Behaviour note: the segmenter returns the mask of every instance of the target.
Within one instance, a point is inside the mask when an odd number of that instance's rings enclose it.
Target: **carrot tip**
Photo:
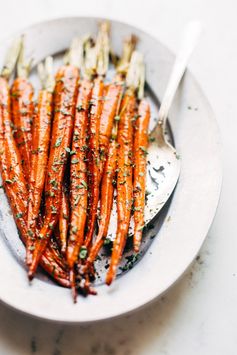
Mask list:
[[[109,276],[106,277],[106,282],[107,286],[110,286],[113,280],[113,277]]]
[[[33,273],[30,269],[28,272],[28,277],[29,281],[32,281],[34,277],[34,271]]]
[[[138,244],[135,244],[133,248],[135,253],[139,253],[140,247],[140,243],[136,243]]]

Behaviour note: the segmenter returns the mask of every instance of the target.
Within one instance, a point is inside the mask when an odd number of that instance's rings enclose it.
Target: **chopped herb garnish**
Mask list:
[[[62,141],[62,137],[59,137],[56,142],[54,146],[55,147],[59,147]]]
[[[146,156],[148,154],[147,149],[145,147],[141,146],[139,148]]]
[[[88,187],[87,183],[85,182],[87,181],[82,180],[81,182],[83,186],[87,189]]]
[[[78,195],[75,200],[74,202],[74,206],[78,206],[77,205],[80,199],[80,195]]]
[[[52,213],[53,214],[57,214],[57,208],[56,207],[52,205],[51,207]]]
[[[72,233],[75,233],[73,234],[77,233],[78,229],[76,226],[73,226],[71,230],[72,230]]]
[[[8,179],[6,179],[5,182],[9,184],[11,184],[15,181]]]
[[[86,246],[82,246],[80,250],[79,256],[81,259],[85,259],[87,255],[87,250]]]

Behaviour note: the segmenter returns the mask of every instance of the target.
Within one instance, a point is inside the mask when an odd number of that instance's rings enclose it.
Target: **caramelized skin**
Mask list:
[[[62,185],[63,183],[64,173],[68,155],[67,149],[70,149],[73,126],[73,121],[75,110],[78,87],[79,71],[76,67],[69,65],[60,68],[56,76],[56,82],[54,102],[54,119],[53,123],[51,143],[49,159],[47,169],[45,188],[45,195],[46,197],[44,223],[36,242],[36,246],[33,252],[33,258],[32,263],[29,268],[29,278],[32,278],[36,270],[42,254],[46,247],[53,230],[58,220],[60,209]]]
[[[67,261],[70,269],[72,269],[78,257],[79,252],[84,240],[84,232],[87,215],[87,200],[88,196],[87,175],[87,167],[86,163],[87,151],[87,140],[88,118],[88,112],[90,100],[91,100],[92,86],[91,82],[85,79],[81,83],[78,96],[75,117],[71,156],[70,177],[70,192],[71,212],[69,236],[67,251]]]
[[[139,103],[138,113],[138,117],[136,121],[135,127],[134,142],[134,186],[134,220],[135,224],[134,233],[134,238],[133,242],[134,246],[134,251],[139,252],[141,242],[142,238],[142,232],[144,224],[145,193],[146,189],[146,155],[148,144],[148,128],[150,117],[150,106],[148,102],[144,99]]]
[[[13,83],[11,90],[12,104],[12,111],[14,127],[15,134],[14,134],[20,153],[24,174],[27,181],[29,180],[29,176],[31,169],[31,154],[32,132],[32,122],[34,109],[33,98],[34,92],[33,88],[31,84],[27,79],[23,78],[17,78]]]
[[[36,112],[34,116],[33,125],[32,155],[29,191],[29,199],[27,223],[28,228],[31,233],[31,237],[28,238],[26,260],[29,266],[32,262],[32,253],[34,249],[37,226],[37,221],[40,211],[41,199],[44,186],[48,159],[48,155],[50,140],[52,114],[53,94],[46,90],[40,90],[38,97],[38,104]]]
[[[12,125],[10,113],[10,93],[7,81],[3,78],[0,78],[0,146],[1,154],[0,165],[3,185],[11,207],[17,226],[19,229],[23,242],[26,243],[28,237],[28,233],[26,221],[27,213],[27,206],[28,192],[25,179],[22,168],[20,154],[14,139],[12,131]],[[60,266],[59,257],[56,252],[53,253],[51,249],[48,247],[41,259],[40,265],[62,286],[69,287],[69,280],[66,268],[64,269]]]
[[[67,238],[69,226],[69,220],[70,212],[68,195],[63,187],[62,192],[61,207],[59,215],[59,220],[58,224],[59,228],[59,236],[60,242],[61,252],[64,256],[66,254],[67,242]]]
[[[90,104],[91,106],[89,114],[89,123],[88,132],[89,136],[88,147],[88,155],[89,185],[89,192],[90,190],[89,199],[88,228],[84,243],[87,248],[90,247],[93,235],[95,223],[97,215],[97,208],[99,197],[99,189],[100,173],[99,166],[100,168],[99,149],[99,137],[100,121],[100,117],[102,110],[102,101],[104,90],[104,84],[101,78],[97,78],[94,82]]]
[[[99,231],[95,241],[91,249],[88,257],[86,263],[86,269],[89,269],[92,264],[95,260],[99,252],[103,245],[105,239],[107,235],[112,208],[113,202],[114,187],[113,184],[116,172],[117,160],[117,144],[116,139],[112,138],[109,146],[109,150],[107,155],[107,159],[103,170],[103,174],[101,186],[100,211]]]
[[[123,87],[121,82],[113,82],[109,84],[105,94],[102,111],[100,119],[99,147],[100,151],[100,177],[102,177],[104,165],[106,161],[107,154],[114,121],[115,116],[117,111],[120,98],[122,93]]]
[[[133,198],[132,164],[133,154],[133,129],[132,120],[134,116],[136,107],[136,99],[134,93],[129,90],[127,90],[123,99],[118,131],[118,153],[117,158],[118,162],[117,165],[118,169],[117,178],[117,228],[116,237],[114,242],[110,265],[106,278],[106,282],[108,285],[112,282],[116,275],[117,266],[120,261],[125,245],[129,227],[130,221]]]

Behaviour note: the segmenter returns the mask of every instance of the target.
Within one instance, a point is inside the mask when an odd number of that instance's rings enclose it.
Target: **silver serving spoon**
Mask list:
[[[166,203],[173,191],[179,178],[181,166],[181,162],[176,150],[167,139],[165,133],[168,114],[176,92],[187,67],[187,64],[201,34],[201,24],[195,21],[188,24],[184,34],[180,49],[176,58],[174,65],[160,108],[158,116],[158,122],[156,126],[150,134],[150,142],[148,150],[148,155],[147,184],[148,188],[151,192],[147,197],[147,201],[145,209],[145,223],[147,224],[153,219]]]

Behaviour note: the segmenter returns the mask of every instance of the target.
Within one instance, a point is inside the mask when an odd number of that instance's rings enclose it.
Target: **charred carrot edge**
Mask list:
[[[92,83],[85,78],[80,85],[76,108],[72,146],[72,150],[70,152],[71,156],[70,177],[70,192],[71,212],[69,236],[67,250],[67,261],[70,269],[72,269],[78,257],[78,255],[84,239],[84,232],[87,215],[87,198],[88,194],[87,175],[87,167],[86,163],[87,151],[87,140],[88,118],[88,112],[92,89]]]
[[[58,220],[60,208],[61,195],[64,173],[67,160],[67,149],[70,149],[73,126],[73,119],[75,111],[76,97],[78,88],[79,70],[75,66],[67,65],[59,69],[56,76],[56,82],[54,102],[54,119],[53,123],[52,136],[49,159],[47,168],[47,172],[45,188],[45,194],[46,196],[44,224],[40,231],[39,236],[36,242],[36,246],[33,252],[33,260],[28,273],[31,280],[36,270],[42,254],[46,247],[53,230]]]
[[[85,237],[84,245],[88,248],[91,243],[94,230],[95,223],[97,216],[97,208],[99,197],[99,187],[100,173],[99,166],[100,168],[99,145],[99,136],[100,118],[102,107],[102,102],[101,98],[103,95],[104,87],[104,83],[100,77],[95,79],[90,103],[89,122],[88,132],[89,136],[88,145],[88,160],[89,180],[88,178],[90,192],[89,197],[88,226],[88,230]]]
[[[17,64],[17,71],[18,77],[14,81],[11,89],[12,105],[12,112],[14,127],[14,136],[16,140],[20,153],[22,161],[23,170],[27,181],[28,182],[31,169],[31,155],[32,133],[32,124],[34,109],[34,105],[33,101],[34,91],[32,84],[27,79],[30,69],[30,62],[26,64],[24,57],[24,44],[23,42]]]
[[[109,148],[103,174],[101,185],[100,213],[100,218],[99,231],[95,241],[91,249],[88,257],[86,261],[86,269],[87,271],[95,260],[102,246],[107,235],[112,208],[113,200],[114,187],[113,185],[116,172],[117,158],[117,146],[116,137],[117,123],[114,127],[115,132],[112,135],[111,141],[109,145]]]
[[[59,236],[60,242],[61,252],[64,256],[66,254],[67,242],[67,238],[69,226],[68,224],[69,222],[69,217],[70,213],[69,208],[69,202],[68,195],[66,192],[65,188],[64,186],[62,190],[61,207],[59,215],[59,223],[58,221],[59,229]]]
[[[20,155],[13,137],[12,130],[12,124],[10,114],[10,91],[6,79],[0,77],[0,136],[1,154],[0,165],[3,184],[5,191],[11,206],[16,223],[19,229],[24,243],[26,242],[28,236],[26,222],[27,203],[28,193],[26,186],[26,183],[22,169]],[[59,266],[51,252],[47,249],[41,260],[41,265],[61,286],[69,287],[69,283],[68,274]]]
[[[50,141],[50,137],[52,114],[53,93],[46,90],[40,90],[38,97],[38,103],[37,112],[34,119],[33,126],[32,156],[31,166],[29,194],[29,199],[27,223],[28,228],[32,235],[32,238],[28,238],[27,249],[27,265],[32,264],[32,246],[34,245],[37,225],[37,219],[39,214],[42,194],[44,186],[48,157],[48,153]]]
[[[130,222],[131,213],[133,198],[132,171],[132,159],[133,137],[133,132],[132,119],[134,116],[136,105],[136,100],[135,95],[131,90],[127,90],[123,99],[122,106],[122,110],[120,116],[118,132],[118,143],[117,166],[118,170],[117,177],[117,227],[116,238],[113,244],[113,248],[110,265],[106,278],[106,282],[108,285],[112,282],[116,275],[116,269],[121,257],[125,245]]]
[[[150,106],[146,99],[142,99],[139,105],[138,112],[138,117],[135,123],[134,148],[134,183],[134,221],[135,225],[134,230],[134,240],[133,238],[134,250],[135,252],[139,252],[142,237],[142,233],[144,225],[144,215],[145,201],[146,179],[146,158],[148,143],[148,126],[150,118]]]

